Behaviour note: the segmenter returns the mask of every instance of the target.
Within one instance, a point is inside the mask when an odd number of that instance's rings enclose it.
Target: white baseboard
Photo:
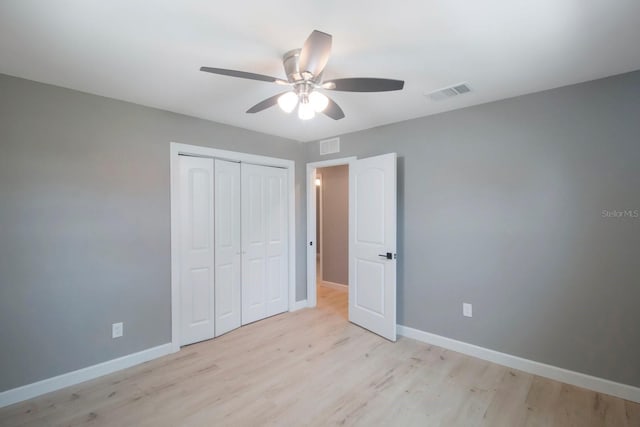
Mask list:
[[[416,329],[398,324],[397,329],[398,334],[410,338],[485,360],[536,375],[548,378],[598,392],[618,397],[635,402],[640,402],[640,388],[573,371],[503,353]]]
[[[91,366],[26,385],[2,392],[0,392],[0,408],[47,393],[86,381],[164,356],[174,352],[173,345],[170,343],[165,344]]]
[[[327,281],[321,280],[323,281],[319,281],[320,285],[335,289],[341,291],[348,291],[348,285],[343,284],[334,282]]]
[[[294,305],[289,311],[291,312],[299,310],[308,307],[308,301],[305,299],[306,300],[296,301]]]

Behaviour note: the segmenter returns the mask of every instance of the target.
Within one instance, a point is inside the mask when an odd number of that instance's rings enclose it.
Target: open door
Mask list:
[[[396,154],[392,153],[351,162],[349,176],[349,320],[392,341],[396,341],[396,172]]]

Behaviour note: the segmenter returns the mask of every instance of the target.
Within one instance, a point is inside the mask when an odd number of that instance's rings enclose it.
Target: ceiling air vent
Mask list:
[[[437,101],[449,98],[470,92],[471,90],[467,83],[462,83],[428,93],[424,95],[427,96],[433,101]]]
[[[337,136],[336,138],[330,138],[332,139],[323,140],[319,142],[319,147],[320,155],[325,155],[333,153],[338,153],[340,150],[340,140]]]

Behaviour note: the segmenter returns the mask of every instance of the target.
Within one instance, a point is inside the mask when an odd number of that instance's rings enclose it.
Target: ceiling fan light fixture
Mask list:
[[[287,92],[279,97],[277,101],[279,106],[283,111],[287,113],[291,113],[295,108],[298,103],[298,96],[293,92]]]
[[[323,94],[319,92],[315,91],[309,94],[309,101],[313,108],[315,112],[319,113],[323,111],[327,108],[329,101],[327,97]]]
[[[392,79],[363,77],[341,78],[323,82],[323,75],[331,53],[332,43],[332,35],[315,29],[305,41],[302,48],[293,49],[285,53],[282,58],[286,79],[277,78],[272,76],[237,70],[209,67],[200,67],[200,71],[214,74],[263,82],[273,83],[277,85],[291,87],[290,92],[275,94],[249,108],[245,113],[250,114],[261,112],[278,104],[283,111],[290,114],[298,105],[298,117],[302,120],[312,119],[316,113],[321,113],[334,120],[342,120],[345,116],[343,111],[335,101],[316,90],[332,90],[346,92],[385,92],[403,90],[405,81]]]
[[[308,102],[300,102],[298,109],[298,117],[302,120],[308,120],[312,119],[315,115],[315,111],[312,105],[312,104],[307,101]]]

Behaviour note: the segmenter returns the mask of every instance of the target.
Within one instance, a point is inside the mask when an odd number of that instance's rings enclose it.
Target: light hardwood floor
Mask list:
[[[273,317],[244,327],[216,339],[187,347],[175,354],[0,410],[0,426],[93,425],[126,426],[255,426],[259,425],[292,426],[306,425],[423,426],[640,426],[640,405],[528,374],[405,338],[394,344],[347,322],[346,293],[319,286],[318,309],[306,309]]]

